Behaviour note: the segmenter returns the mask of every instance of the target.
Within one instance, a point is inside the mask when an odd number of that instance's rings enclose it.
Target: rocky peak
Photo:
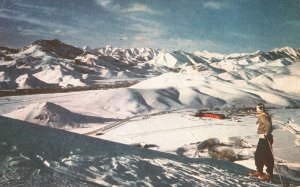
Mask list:
[[[49,53],[55,54],[62,58],[73,59],[80,55],[84,53],[83,49],[72,46],[64,43],[57,39],[53,39],[55,40],[38,40],[34,42],[33,42],[31,46],[35,46],[35,45],[39,46],[42,51]]]

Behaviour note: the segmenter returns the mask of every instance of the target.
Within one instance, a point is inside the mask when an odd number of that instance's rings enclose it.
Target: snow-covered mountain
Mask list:
[[[83,53],[83,49],[75,47],[72,46],[64,43],[56,39],[54,40],[40,40],[36,41],[30,45],[22,49],[22,51],[25,51],[29,49],[37,47],[38,49],[39,50],[52,55],[59,58],[73,59],[82,54]]]
[[[137,49],[120,49],[109,46],[102,48],[92,49],[86,48],[82,49],[65,44],[58,40],[38,40],[30,45],[18,50],[10,49],[2,47],[0,51],[0,85],[1,89],[12,89],[58,87],[81,86],[93,85],[101,83],[102,81],[114,79],[120,80],[125,79],[144,78],[150,76],[155,76],[169,70],[164,67],[154,67],[149,61],[155,58],[161,51],[147,48]],[[35,81],[39,80],[40,84],[30,84],[28,80],[28,76]]]
[[[151,89],[163,88],[174,87],[182,87],[177,91],[181,94],[178,103],[199,105],[192,98],[179,91],[185,89],[200,90],[201,93],[221,102],[217,103],[228,103],[227,94],[229,99],[234,92],[236,99],[244,101],[244,97],[253,98],[253,101],[264,101],[283,106],[298,106],[298,98],[300,94],[300,49],[291,48],[287,47],[266,52],[258,51],[254,53],[222,55],[205,51],[192,53],[181,51],[170,51],[146,48],[135,48],[125,49],[109,46],[93,49],[85,47],[83,49],[66,44],[58,40],[39,40],[28,46],[21,49],[10,49],[2,47],[0,51],[0,84],[1,90],[32,88],[42,88],[53,89],[69,87],[83,87],[97,85],[107,82],[141,80],[139,88],[152,86]],[[186,87],[188,79],[195,80],[196,88],[194,86]],[[172,83],[171,79],[175,79],[181,83]],[[165,86],[161,79],[168,81]],[[248,104],[249,100],[241,104]]]
[[[286,66],[300,61],[300,50],[286,47],[281,49],[275,49],[269,52],[265,52],[259,51],[252,54],[239,54],[223,55],[214,53],[210,53],[206,51],[202,52],[189,53],[181,51],[173,51],[171,52],[163,50],[146,48],[132,48],[128,49],[116,48],[109,46],[93,49],[86,47],[83,49],[66,44],[58,40],[39,40],[21,49],[10,49],[3,47],[0,48],[0,85],[1,89],[40,88],[48,88],[92,85],[101,83],[101,81],[114,79],[123,80],[152,77],[168,72],[176,72],[185,71],[190,68],[199,71],[210,71],[214,74],[220,74],[230,72],[230,76],[248,80],[255,77],[259,74],[266,73],[259,70],[255,73],[249,65],[260,63],[259,67],[263,67],[267,71],[274,71],[267,66]],[[246,69],[238,74],[246,75],[236,75],[237,70]]]
[[[253,59],[256,59],[262,61],[269,61],[281,59],[286,58],[291,59],[295,61],[299,61],[300,57],[300,49],[288,47],[283,47],[285,48],[277,48],[268,52],[258,51],[257,51],[253,53],[236,53],[225,55],[226,54],[211,53],[207,51],[197,51],[193,53],[198,56],[203,57],[212,61],[216,61],[229,60]]]

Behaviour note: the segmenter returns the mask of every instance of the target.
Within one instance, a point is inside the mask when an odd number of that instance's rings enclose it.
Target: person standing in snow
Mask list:
[[[259,139],[256,151],[255,152],[255,163],[257,170],[249,175],[257,177],[260,179],[266,181],[271,181],[273,176],[274,160],[272,149],[273,140],[272,131],[272,123],[270,115],[266,112],[265,105],[261,103],[260,103],[256,106],[257,118],[258,116],[257,124],[258,128],[257,132],[259,136]],[[263,174],[263,167],[266,166],[266,170],[267,174]]]

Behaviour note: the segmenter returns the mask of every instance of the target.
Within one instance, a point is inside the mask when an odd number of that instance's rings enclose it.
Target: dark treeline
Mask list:
[[[61,88],[62,87],[54,88],[38,88],[24,89],[20,89],[10,90],[0,91],[0,97],[7,96],[26,95],[40,94],[57,93],[71,92],[78,91],[95,90],[110,89],[117,88],[128,87],[137,83],[141,81],[137,80],[133,80],[135,81],[117,81],[110,83],[105,83],[94,85],[88,86],[84,86]]]

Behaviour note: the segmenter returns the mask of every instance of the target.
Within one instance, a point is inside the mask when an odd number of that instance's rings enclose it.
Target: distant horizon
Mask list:
[[[175,49],[171,50],[162,48],[154,48],[146,46],[142,47],[123,47],[111,45],[109,44],[101,46],[96,47],[92,47],[87,45],[81,46],[77,46],[70,43],[64,41],[60,39],[54,38],[52,39],[38,39],[31,42],[23,46],[19,47],[1,46],[0,44],[0,47],[4,47],[12,49],[21,49],[30,45],[37,41],[43,40],[48,41],[58,40],[61,42],[71,46],[83,49],[85,47],[91,48],[92,49],[103,48],[109,46],[113,47],[114,48],[126,49],[135,48],[139,49],[142,48],[146,48],[160,50],[173,51],[177,51],[192,52],[190,53],[197,52],[205,52],[220,54],[224,55],[228,55],[238,53],[238,54],[247,53],[251,54],[260,51],[265,52],[269,52],[276,49],[291,48],[300,50],[300,48],[290,47],[291,46],[276,47],[266,51],[266,50],[257,49],[257,50],[250,52],[241,52],[223,53],[215,51],[210,51],[206,49],[190,51],[182,49]]]

